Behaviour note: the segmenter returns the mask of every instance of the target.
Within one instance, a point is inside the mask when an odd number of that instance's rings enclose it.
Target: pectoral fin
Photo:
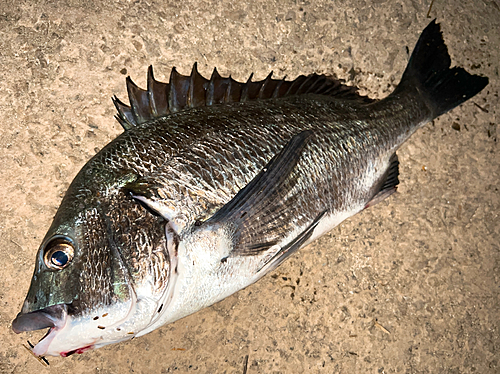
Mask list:
[[[202,225],[209,225],[230,227],[233,234],[232,240],[234,245],[229,256],[243,256],[259,254],[280,243],[293,231],[293,221],[297,214],[296,207],[287,200],[290,196],[297,181],[298,171],[296,167],[304,148],[312,134],[312,131],[305,131],[293,137],[282,150],[279,154],[272,158],[263,170],[228,203]],[[309,238],[321,217],[318,217],[308,228],[279,251],[282,252],[292,252],[297,249]]]
[[[301,233],[289,243],[283,247],[261,267],[258,271],[261,271],[262,269],[267,268],[265,272],[271,271],[275,269],[292,254],[302,247],[312,235],[315,229],[323,217],[326,213],[326,210],[319,214],[311,224]]]

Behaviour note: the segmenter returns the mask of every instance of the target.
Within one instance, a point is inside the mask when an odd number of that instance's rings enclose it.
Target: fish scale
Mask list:
[[[479,93],[488,84],[488,79],[470,74],[460,67],[450,68],[451,62],[438,25],[433,21],[424,30],[415,48],[399,85],[388,97],[377,102],[361,95],[341,81],[321,75],[300,76],[292,81],[272,79],[271,74],[263,81],[242,83],[220,76],[215,69],[210,80],[202,77],[194,66],[190,76],[183,76],[172,69],[169,84],[155,81],[151,67],[148,72],[148,89],[142,90],[127,78],[130,106],[114,98],[118,119],[125,131],[89,161],[71,183],[51,226],[39,249],[33,279],[22,309],[11,325],[18,332],[49,328],[49,332],[33,349],[34,355],[70,355],[140,336],[219,301],[256,281],[277,267],[298,250],[336,226],[345,219],[395,193],[399,180],[396,150],[421,126]]]
[[[159,168],[154,175],[148,176],[147,181],[152,185],[160,185],[158,194],[165,198],[154,201],[159,205],[177,206],[178,212],[171,212],[171,221],[179,214],[191,213],[190,220],[186,224],[206,215],[210,216],[238,192],[237,186],[246,185],[281,147],[286,143],[286,139],[292,134],[311,129],[324,133],[323,138],[310,146],[322,151],[321,156],[315,156],[319,159],[336,148],[344,151],[334,154],[331,160],[336,163],[328,168],[332,170],[346,170],[345,166],[349,161],[343,162],[344,153],[351,153],[368,143],[373,144],[373,138],[384,139],[385,144],[378,144],[374,149],[385,148],[387,153],[393,153],[395,139],[388,138],[387,133],[382,126],[374,126],[373,130],[367,129],[367,124],[359,119],[350,123],[330,129],[335,122],[327,111],[322,118],[318,113],[310,118],[298,115],[303,109],[302,101],[293,106],[289,102],[281,104],[278,99],[276,103],[266,103],[266,112],[278,113],[286,119],[281,126],[272,122],[264,125],[250,123],[250,119],[254,117],[256,112],[263,113],[259,105],[242,110],[236,107],[232,116],[231,129],[224,123],[224,137],[215,132],[199,139],[193,139],[193,143],[187,145],[179,153],[183,157],[174,158],[167,164]],[[306,161],[302,167],[304,175],[314,175],[318,178],[328,176],[308,169],[315,163]],[[225,152],[242,156],[236,157],[230,164],[223,156]],[[193,199],[188,199],[189,193],[184,190],[179,191],[180,186],[189,186],[193,193]],[[323,97],[302,97],[300,101],[308,100],[327,101]],[[324,184],[329,182],[316,179],[315,188],[322,189]],[[211,198],[200,204],[199,208],[193,208],[196,204],[195,199]],[[226,177],[222,181],[210,170],[217,170]],[[202,149],[206,150],[206,159],[201,159],[198,153]],[[187,200],[179,204],[179,196],[184,196]],[[203,191],[204,196],[197,195],[197,191]],[[337,179],[341,183],[343,176],[339,175]],[[249,170],[240,175],[239,170]],[[227,144],[226,138],[234,140]],[[314,127],[311,123],[321,124]],[[228,185],[237,187],[228,189]],[[355,171],[364,169],[356,167]],[[386,127],[394,126],[386,123]],[[343,200],[337,200],[340,205]],[[375,153],[374,158],[380,157]],[[205,210],[210,205],[210,210]]]

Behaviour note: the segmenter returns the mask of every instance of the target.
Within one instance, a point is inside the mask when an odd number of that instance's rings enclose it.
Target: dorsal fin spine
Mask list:
[[[257,97],[261,99],[262,98],[264,97],[264,92],[268,85],[272,80],[273,71],[271,71],[268,75],[263,81],[258,94]]]
[[[129,107],[122,102],[115,95],[112,99],[115,106],[119,114],[115,116],[124,129],[127,130],[131,128],[135,125],[133,116]]]
[[[320,87],[317,89],[317,93],[320,94],[324,93],[323,92],[323,91],[327,85],[328,81],[328,80],[325,76],[325,78],[322,83]]]
[[[280,89],[284,82],[285,82],[286,76],[282,78],[284,79],[279,80],[273,92],[271,97],[273,98],[277,98],[279,94]]]
[[[135,109],[137,106],[137,102],[134,94],[133,89],[135,85],[131,79],[130,76],[127,76],[126,81],[126,85],[129,98],[131,111],[134,121],[132,122],[137,123],[138,123],[138,117]]]
[[[171,71],[169,82],[170,87],[169,88],[169,96],[168,100],[169,108],[171,112],[175,112],[177,111],[176,102],[176,98],[177,94],[175,88],[177,82],[176,82],[178,74],[175,67],[173,67]]]
[[[215,82],[220,79],[220,76],[216,68],[214,68],[209,83],[207,91],[206,101],[206,105],[209,106],[214,104],[215,96]]]
[[[307,92],[307,84],[311,79],[312,78],[317,76],[316,74],[312,74],[312,75],[305,77],[305,79],[302,83],[298,88],[296,92],[298,94],[308,93]],[[303,91],[304,87],[306,89]]]
[[[249,77],[243,87],[240,101],[244,102],[248,100],[248,97],[249,87],[252,82],[252,80],[254,73],[251,73]]]
[[[230,75],[228,79],[228,83],[224,96],[224,102],[226,103],[231,102],[231,98],[230,93],[231,95],[232,81],[233,81]]]
[[[321,87],[322,80],[321,76],[319,76],[317,75],[315,82],[308,88],[307,92],[318,92],[318,86]]]
[[[140,89],[128,76],[127,84],[130,106],[126,105],[114,96],[113,101],[118,112],[116,118],[126,131],[135,126],[184,109],[239,101],[243,102],[258,99],[282,98],[286,96],[310,93],[333,96],[347,100],[356,100],[368,103],[373,100],[359,95],[356,88],[345,85],[343,81],[316,74],[307,76],[301,75],[291,82],[284,79],[272,80],[272,71],[264,80],[252,82],[253,72],[244,84],[236,81],[230,76],[226,78],[221,77],[216,68],[214,68],[211,78],[207,79],[200,74],[195,63],[189,76],[185,76],[178,73],[174,66],[171,71],[169,84],[155,80],[152,67],[148,67],[147,90]]]
[[[190,77],[190,81],[187,98],[187,106],[191,108],[194,107],[194,100],[195,102],[194,94],[195,82],[195,78],[197,71],[197,63],[196,61],[193,65]]]
[[[158,117],[158,110],[156,104],[154,92],[154,83],[155,81],[153,73],[153,68],[151,64],[148,68],[147,79],[147,89],[149,97],[150,107],[154,117]]]
[[[285,94],[286,96],[295,94],[297,91],[296,86],[300,87],[301,84],[305,76],[301,75],[294,80]]]

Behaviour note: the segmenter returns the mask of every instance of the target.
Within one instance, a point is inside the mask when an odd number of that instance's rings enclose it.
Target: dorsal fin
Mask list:
[[[245,83],[235,81],[230,77],[223,79],[215,68],[209,81],[198,72],[196,62],[189,76],[180,75],[174,67],[171,71],[169,84],[155,80],[152,67],[148,68],[147,90],[140,89],[128,76],[126,82],[130,106],[123,103],[116,96],[112,99],[119,113],[115,117],[126,130],[135,126],[166,115],[191,108],[234,102],[274,98],[311,93],[338,97],[344,99],[371,102],[372,100],[357,93],[357,88],[345,85],[343,81],[323,75],[312,74],[308,76],[302,75],[291,81],[283,79],[272,79],[272,71],[264,80],[252,82],[253,73]]]

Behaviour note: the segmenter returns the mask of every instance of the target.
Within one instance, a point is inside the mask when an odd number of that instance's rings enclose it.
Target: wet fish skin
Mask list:
[[[51,332],[34,348],[35,354],[65,355],[142,335],[214,303],[254,282],[280,264],[295,251],[331,229],[343,220],[393,192],[397,183],[397,148],[422,125],[478,93],[487,83],[487,79],[470,75],[460,68],[449,69],[450,62],[438,25],[431,23],[423,32],[400,84],[393,94],[378,102],[358,97],[342,97],[313,93],[244,102],[225,102],[219,105],[196,107],[156,118],[139,104],[146,96],[129,84],[129,93],[135,112],[118,106],[126,131],[105,147],[85,165],[70,186],[38,253],[34,275],[23,309],[12,325],[16,332],[49,327]],[[59,239],[74,248],[73,258],[61,269],[47,267],[47,256]],[[208,90],[219,87],[193,74],[191,79]],[[186,78],[173,73],[171,80],[187,87]],[[268,81],[260,89],[281,84]],[[228,83],[217,76],[211,82]],[[240,86],[242,92],[252,86]]]
[[[257,126],[225,132],[225,138],[236,139],[246,150],[255,142],[263,148],[270,146],[268,139],[274,139],[275,148],[267,152],[271,155],[278,153],[292,135],[311,128],[310,123],[317,124],[300,159],[297,163],[293,176],[295,192],[287,197],[287,203],[294,206],[293,212],[278,216],[260,217],[262,223],[257,226],[253,221],[250,235],[239,241],[239,245],[284,242],[302,231],[324,211],[329,211],[323,222],[308,242],[313,240],[347,217],[359,212],[373,196],[395,150],[401,143],[401,137],[409,137],[419,124],[427,122],[432,113],[427,109],[415,111],[421,117],[417,123],[394,136],[394,123],[398,113],[393,111],[391,120],[372,114],[379,109],[377,103],[368,108],[339,105],[332,112],[339,114],[343,122],[332,120],[331,105],[338,105],[321,98],[302,97],[262,108],[258,105],[248,111],[238,110],[239,117],[246,123],[259,112],[268,118],[277,115],[284,119],[285,127],[263,130]],[[232,243],[232,234],[217,231],[211,226],[207,230],[203,224],[198,231],[192,220],[180,231],[179,262],[190,276],[186,283],[176,282],[185,285],[175,291],[184,296],[174,298],[177,303],[169,304],[169,312],[148,330],[183,317],[224,298],[258,279],[272,267],[268,262],[271,255],[258,252],[241,253],[230,244],[223,245],[219,242]],[[209,145],[214,151],[228,149],[223,137],[214,137]],[[214,190],[221,189],[223,185],[217,183],[217,178],[212,177],[204,181]],[[168,188],[174,184],[162,178],[162,195],[168,197]],[[401,105],[400,118],[407,118],[406,105]],[[211,288],[211,294],[198,295],[197,290]],[[246,166],[246,159],[242,159],[235,169],[240,170]],[[268,229],[277,219],[280,226]],[[211,271],[198,265],[207,262]],[[229,202],[222,200],[214,210]],[[271,246],[268,250],[274,254],[278,249]],[[382,113],[385,106],[393,104],[380,103]],[[212,255],[201,259],[199,253]],[[264,159],[258,167],[262,169],[265,165]],[[194,173],[187,173],[189,182]],[[190,170],[189,165],[183,166],[183,170]],[[160,175],[173,175],[161,171]],[[227,258],[226,263],[220,263],[223,258]],[[349,111],[356,114],[349,118]],[[373,121],[368,124],[365,120],[369,118]],[[162,211],[159,203],[157,211]],[[245,186],[250,180],[242,182]],[[206,160],[215,160],[215,156]],[[178,227],[183,227],[174,220]],[[187,149],[183,154],[190,153]],[[371,168],[371,173],[365,174]]]

